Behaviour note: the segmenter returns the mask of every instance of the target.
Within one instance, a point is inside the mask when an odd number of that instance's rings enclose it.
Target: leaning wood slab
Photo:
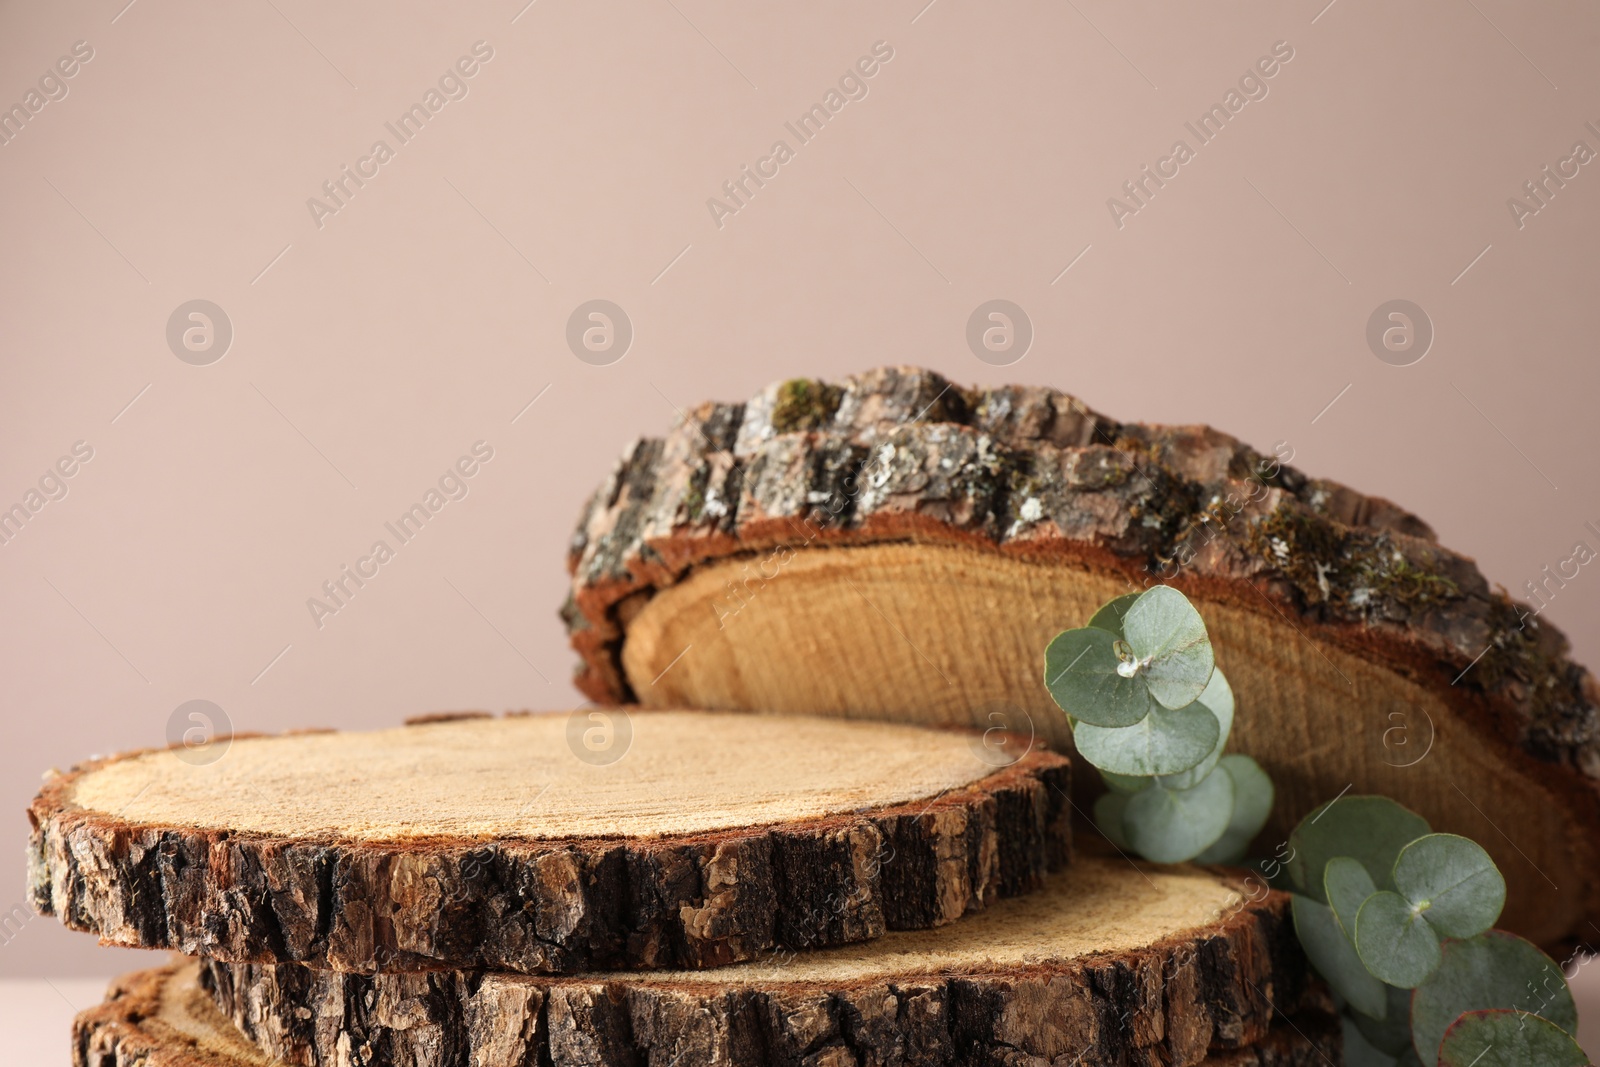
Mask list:
[[[1039,885],[1045,873],[1070,859],[1069,768],[1064,758],[1018,739],[890,724],[700,712],[644,711],[611,715],[612,738],[632,737],[620,758],[600,765],[582,741],[589,720],[553,714],[432,722],[372,733],[320,733],[234,740],[220,761],[197,767],[162,749],[91,762],[48,783],[32,806],[31,894],[35,908],[113,944],[160,948],[234,961],[300,962],[349,971],[483,968],[534,973],[726,964],[771,952],[864,941],[894,929],[931,927]]]
[[[1249,901],[1230,875],[1191,868],[1138,868],[1123,859],[1084,857],[1033,895],[1008,901],[942,930],[893,933],[871,944],[772,957],[711,972],[657,972],[546,978],[474,973],[349,975],[292,965],[209,964],[207,980],[223,1010],[261,1049],[291,1064],[319,1067],[339,1065],[682,1064],[976,1064],[1013,1063],[1194,1065],[1211,1053],[1265,1041],[1278,1012],[1293,1013],[1314,997],[1281,893]],[[1319,1042],[1337,1063],[1337,1050],[1325,1033]]]
[[[1266,456],[1209,427],[1120,424],[1060,392],[1034,387],[962,389],[927,371],[886,368],[839,382],[785,381],[748,402],[696,406],[665,438],[636,441],[589,503],[571,545],[572,593],[565,614],[582,663],[576,681],[591,699],[1032,728],[1066,750],[1070,733],[1041,682],[1043,648],[1059,630],[1082,625],[1106,599],[1163,580],[1184,590],[1202,611],[1239,702],[1233,746],[1258,758],[1279,785],[1277,813],[1263,840],[1278,843],[1307,811],[1345,790],[1387,794],[1423,813],[1437,829],[1464,834],[1486,845],[1511,885],[1505,923],[1542,944],[1591,935],[1600,921],[1600,736],[1595,679],[1568,659],[1566,639],[1487,582],[1470,560],[1439,546],[1427,524],[1395,506],[1284,466],[1289,444]]]

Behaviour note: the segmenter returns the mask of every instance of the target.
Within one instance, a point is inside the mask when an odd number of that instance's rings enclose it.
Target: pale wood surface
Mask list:
[[[218,762],[195,767],[162,749],[105,764],[78,777],[62,799],[87,812],[114,814],[130,826],[180,826],[297,838],[420,843],[434,837],[552,841],[601,837],[646,839],[752,828],[922,801],[971,784],[995,769],[973,755],[970,737],[959,733],[813,718],[672,712],[627,716],[631,738],[622,759],[601,765],[579,759],[568,745],[568,716],[560,713],[420,724],[369,732],[334,732],[238,739]]]
[[[541,974],[612,968],[716,966],[769,952],[869,940],[887,931],[938,925],[1035,886],[1071,855],[1067,760],[1017,737],[1008,746],[969,732],[817,719],[636,709],[628,718],[635,736],[623,758],[601,767],[579,758],[567,745],[565,715],[436,722],[389,731],[239,739],[215,765],[193,767],[166,750],[95,761],[49,782],[34,803],[30,882],[35,908],[112,943],[239,960],[299,961],[351,971],[483,967]]]
[[[1059,749],[1071,750],[1070,730],[1042,684],[1042,650],[1066,620],[1080,623],[1124,587],[1118,578],[1101,572],[1015,560],[960,547],[889,544],[801,552],[724,627],[707,606],[742,565],[734,562],[707,565],[659,593],[632,621],[621,659],[629,678],[652,677],[688,644],[694,648],[646,694],[670,704],[986,725],[991,713],[1012,730],[1033,731]],[[1302,814],[1344,791],[1390,795],[1429,816],[1435,829],[1466,835],[1488,847],[1508,879],[1507,925],[1547,941],[1558,939],[1584,910],[1596,887],[1586,876],[1596,843],[1583,822],[1571,817],[1559,785],[1536,764],[1463,723],[1437,691],[1336,645],[1317,645],[1274,618],[1227,600],[1196,597],[1238,702],[1230,749],[1251,754],[1271,774],[1278,789],[1275,817],[1260,839],[1262,854],[1271,854]],[[1394,743],[1399,726],[1412,736],[1404,747]],[[1100,788],[1091,769],[1082,784]]]
[[[666,437],[636,441],[588,505],[574,538],[568,624],[582,663],[576,680],[594,698],[992,725],[996,718],[1062,741],[1066,727],[1041,686],[1043,648],[1057,630],[1080,625],[1105,598],[1166,580],[1193,596],[1211,625],[1240,706],[1233,747],[1262,759],[1281,787],[1277,818],[1259,844],[1271,854],[1297,819],[1344,789],[1388,793],[1434,822],[1482,842],[1509,877],[1508,925],[1542,943],[1600,939],[1600,694],[1591,675],[1568,659],[1565,639],[1490,584],[1470,560],[1439,545],[1427,524],[1390,503],[1308,476],[1206,426],[1164,427],[1116,422],[1053,390],[1031,387],[962,389],[927,371],[893,367],[834,382],[781,382],[746,403],[698,405]]]

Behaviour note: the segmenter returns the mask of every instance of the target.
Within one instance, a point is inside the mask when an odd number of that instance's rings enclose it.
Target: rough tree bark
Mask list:
[[[811,1013],[783,999],[751,1006],[726,1057],[701,1059],[679,1054],[663,1041],[672,1017],[654,1019],[628,1034],[628,1044],[613,1046],[592,1044],[616,1024],[616,1007],[606,1002],[588,1014],[589,1002],[556,1005],[537,1022],[544,1039],[511,1034],[476,1058],[436,1062],[458,1067],[531,1067],[565,1065],[664,1067],[674,1063],[687,1067],[765,1067],[790,1064],[813,1067],[1042,1067],[1048,1061],[1019,1047],[982,1039],[983,1029],[968,1017],[931,1017],[949,1006],[945,998],[967,994],[935,986],[891,990],[881,1003],[812,1005]],[[78,1015],[73,1028],[73,1067],[282,1067],[282,1063],[257,1049],[220,1013],[200,984],[195,962],[129,974],[113,984],[105,1003]],[[1201,1067],[1325,1067],[1342,1055],[1337,1022],[1325,1011],[1312,1008],[1282,1020],[1251,1046],[1215,1051],[1200,1062]],[[1112,1049],[1108,1057],[1097,1045],[1080,1061],[1081,1067],[1166,1067],[1145,1049]],[[405,1062],[376,1055],[364,1060],[353,1048],[341,1064],[377,1067]],[[841,1025],[843,1029],[807,1039],[808,1027]]]
[[[892,935],[876,944],[700,973],[541,977],[451,973],[357,976],[293,966],[208,964],[204,979],[224,1012],[264,1051],[303,1067],[361,1064],[431,1067],[580,1063],[598,1065],[693,1063],[711,1065],[1065,1064],[1192,1067],[1225,1050],[1258,1048],[1259,1057],[1238,1063],[1301,1063],[1308,1043],[1284,1046],[1271,1028],[1282,1014],[1308,1013],[1300,1026],[1337,1063],[1337,1042],[1325,1021],[1308,1021],[1325,1002],[1309,981],[1281,894],[1239,895],[1244,886],[1223,873],[1150,871],[1154,884],[1124,860],[1084,858],[1079,868],[1052,877],[1053,884],[1088,879],[1095,891],[1086,898],[1060,885],[938,931]],[[1210,915],[1197,923],[1193,901],[1203,898]]]
[[[1069,766],[1064,758],[1014,738],[1010,749],[975,735],[907,728],[870,736],[836,721],[729,715],[635,712],[635,747],[614,790],[651,789],[634,799],[650,811],[652,833],[531,836],[514,828],[527,809],[520,794],[503,800],[508,829],[472,834],[245,829],[234,816],[203,810],[214,796],[183,793],[210,779],[161,750],[89,762],[48,783],[32,805],[30,885],[34,907],[112,944],[173,950],[234,961],[297,962],[351,971],[481,968],[546,973],[655,967],[707,968],[781,951],[864,941],[892,930],[936,926],[1030,889],[1070,860]],[[660,786],[637,785],[669,737],[712,762],[747,758],[754,738],[769,737],[778,753],[803,742],[825,756],[857,745],[856,765],[937,758],[952,769],[930,795],[902,798],[903,786],[876,778],[837,781],[839,796],[825,815],[744,824],[709,766],[666,777],[675,790],[693,792],[719,828],[676,833],[686,806],[654,799]],[[224,762],[239,781],[287,791],[293,809],[281,817],[314,820],[328,777],[374,763],[378,739],[404,768],[412,753],[430,753],[488,730],[500,757],[523,730],[561,730],[532,717],[418,725],[375,734],[317,734],[319,771],[295,774],[285,769],[310,756],[294,745],[265,756],[262,748],[302,738],[235,740]],[[566,803],[588,798],[602,823],[613,818],[606,797],[562,747],[549,795],[558,797],[540,825],[559,826],[573,818]],[[780,800],[816,789],[789,767],[763,765],[753,769],[758,789]],[[130,796],[146,777],[158,785],[116,811],[79,803],[112,773]],[[435,816],[417,798],[419,768],[396,784],[394,819],[413,824]],[[277,818],[252,785],[237,793],[254,820]],[[474,776],[473,757],[434,768],[446,785]],[[138,815],[158,792],[161,818]],[[253,765],[273,772],[251,780]]]
[[[571,544],[572,594],[563,612],[581,661],[576,682],[595,701],[677,704],[985,723],[999,705],[1066,748],[1070,735],[1038,680],[1044,645],[1112,595],[1163,580],[1190,593],[1206,617],[1240,701],[1235,747],[1258,756],[1279,781],[1282,801],[1269,840],[1344,787],[1396,796],[1442,828],[1470,835],[1490,849],[1512,884],[1507,922],[1544,944],[1585,936],[1600,919],[1600,692],[1557,630],[1486,581],[1472,561],[1439,545],[1428,525],[1399,507],[1288,467],[1290,441],[1268,456],[1205,426],[1167,427],[1115,422],[1059,391],[1035,387],[961,388],[928,371],[890,367],[835,382],[791,380],[746,402],[695,406],[665,437],[636,440],[586,506]],[[648,683],[691,640],[695,651],[652,687]]]

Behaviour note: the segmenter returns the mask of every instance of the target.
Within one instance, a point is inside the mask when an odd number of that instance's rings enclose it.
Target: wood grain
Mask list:
[[[1234,747],[1260,759],[1280,786],[1280,802],[1263,841],[1270,852],[1307,811],[1344,790],[1392,795],[1444,829],[1480,840],[1509,878],[1508,926],[1546,945],[1594,936],[1600,914],[1600,736],[1595,679],[1568,658],[1565,638],[1485,580],[1472,561],[1439,545],[1427,524],[1392,504],[1307,475],[1206,426],[1164,427],[1115,422],[1058,391],[1027,386],[964,390],[927,371],[892,367],[836,382],[785,381],[746,403],[699,405],[665,437],[632,444],[583,513],[571,547],[572,594],[565,613],[581,662],[576,681],[593,698],[1030,728],[1066,750],[1070,734],[1040,682],[1044,645],[1111,596],[1166,581],[1188,592],[1205,616],[1239,700]]]
[[[633,744],[624,758],[598,768],[566,748],[563,716],[439,722],[383,732],[237,739],[216,766],[194,767],[162,749],[91,762],[47,784],[31,808],[30,888],[35,908],[111,943],[240,961],[298,962],[351,971],[483,968],[538,973],[657,967],[708,968],[769,953],[868,940],[891,930],[939,925],[1031,888],[1070,858],[1069,764],[1023,737],[995,745],[972,733],[798,718],[640,710],[632,714]],[[528,798],[557,797],[536,811]]]
[[[1256,1049],[1266,1063],[1302,1063],[1306,1045],[1282,1047],[1271,1026],[1320,1002],[1291,931],[1282,894],[1247,899],[1232,876],[1193,868],[1138,868],[1119,858],[1085,857],[1042,890],[941,929],[889,935],[877,942],[697,972],[549,977],[449,973],[355,976],[291,965],[208,965],[205,978],[223,1010],[259,1047],[293,1065],[324,1067],[352,1063],[420,1065],[574,1063],[599,1064],[964,1064],[1197,1065],[1229,1049]],[[1339,1058],[1325,1020],[1312,1029],[1331,1063]]]

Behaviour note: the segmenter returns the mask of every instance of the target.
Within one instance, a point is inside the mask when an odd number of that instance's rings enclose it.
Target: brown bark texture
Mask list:
[[[564,611],[580,661],[576,681],[590,698],[615,704],[633,697],[617,665],[628,616],[657,588],[671,584],[696,564],[784,544],[836,544],[914,540],[964,545],[1032,558],[1085,560],[1145,578],[1172,574],[1177,586],[1236,585],[1244,602],[1265,593],[1273,605],[1342,644],[1378,650],[1450,682],[1471,665],[1456,687],[1491,702],[1507,735],[1540,760],[1600,779],[1600,693],[1588,672],[1570,661],[1565,636],[1487,582],[1472,561],[1439,545],[1430,526],[1394,504],[1300,472],[1211,427],[1116,423],[1066,393],[1043,387],[960,388],[929,370],[884,368],[834,382],[793,380],[774,385],[747,403],[703,403],[662,438],[641,438],[628,448],[584,509],[571,543],[572,596]]]
[[[631,623],[658,593],[686,580],[697,567],[744,559],[754,570],[789,551],[898,542],[958,547],[995,556],[1114,575],[1136,589],[1159,581],[1284,623],[1284,640],[1335,646],[1436,693],[1457,719],[1438,728],[1480,736],[1516,775],[1541,783],[1589,838],[1600,834],[1600,690],[1590,673],[1570,660],[1566,637],[1484,578],[1472,560],[1441,546],[1425,522],[1387,501],[1306,475],[1281,460],[1292,448],[1268,456],[1209,426],[1148,426],[1111,420],[1066,393],[1043,387],[962,388],[925,369],[878,369],[834,382],[798,379],[775,384],[746,403],[706,403],[690,409],[664,437],[635,440],[586,505],[570,546],[571,593],[563,611],[579,661],[575,683],[596,702],[622,703],[645,697],[631,688],[621,657]],[[1570,849],[1577,879],[1600,885],[1592,850]],[[1590,893],[1590,918],[1600,918],[1600,903]],[[1456,769],[1470,791],[1472,768]],[[1578,922],[1565,935],[1588,936]],[[1492,809],[1505,798],[1478,797]]]
[[[693,836],[535,841],[450,838],[382,843],[139,824],[74,806],[71,782],[105,761],[87,763],[48,783],[31,806],[30,893],[34,908],[112,944],[170,950],[232,961],[295,962],[354,972],[474,969],[539,973],[718,966],[767,954],[870,940],[889,930],[932,927],[1031,889],[1071,859],[1070,764],[1062,756],[1034,747],[1013,764],[926,802],[869,808],[851,814]]]
[[[927,973],[908,960],[903,973],[829,984],[742,981],[733,967],[727,984],[673,982],[648,975],[546,978],[460,973],[359,976],[292,966],[208,964],[203,979],[225,1014],[261,1049],[291,1064],[318,1067],[357,1063],[383,1067],[494,1067],[544,1064],[649,1065],[970,1065],[1076,1064],[1082,1067],[1184,1067],[1211,1063],[1261,1067],[1340,1062],[1339,1038],[1320,987],[1313,987],[1289,921],[1285,895],[1276,893],[1201,929],[1184,932],[1137,950],[1053,960],[1043,944],[1038,963],[949,973]],[[1299,1030],[1279,1025],[1297,1015]]]
[[[390,1058],[388,1050],[350,1045],[334,1062],[351,1067],[375,1067],[408,1062],[449,1064],[453,1067],[609,1067],[615,1063],[638,1067],[731,1067],[736,1064],[853,1067],[925,1065],[929,1067],[1065,1067],[1076,1062],[1084,1067],[1166,1067],[1151,1046],[1118,1048],[1112,1043],[1127,1027],[1114,1015],[1091,1023],[1098,1029],[1122,1028],[1071,1057],[1030,1052],[1031,1043],[1016,1045],[985,1035],[1008,1034],[1012,1025],[996,1018],[985,1025],[978,1014],[992,1006],[981,1000],[950,1005],[946,998],[982,993],[980,987],[959,991],[932,983],[886,989],[883,1001],[858,1007],[850,1000],[828,1005],[780,997],[749,1000],[732,1029],[714,1034],[713,1028],[731,1023],[723,1004],[707,1019],[684,1020],[674,1004],[636,1023],[617,1014],[632,1007],[629,1001],[598,1006],[581,999],[539,1010],[532,1036],[506,1028],[469,1059],[408,1061]],[[283,1064],[250,1044],[215,1007],[200,986],[193,961],[127,975],[114,983],[104,1003],[78,1015],[73,1028],[73,1067],[272,1067]],[[1255,1043],[1238,1049],[1220,1046],[1203,1059],[1174,1061],[1204,1067],[1321,1067],[1342,1061],[1338,1023],[1325,1007],[1308,1006],[1295,1016],[1284,1016]],[[667,1042],[674,1024],[686,1026],[676,1045]],[[963,1014],[933,1017],[956,1006]],[[508,1019],[527,1019],[514,1009]],[[621,1043],[595,1044],[615,1037]]]

